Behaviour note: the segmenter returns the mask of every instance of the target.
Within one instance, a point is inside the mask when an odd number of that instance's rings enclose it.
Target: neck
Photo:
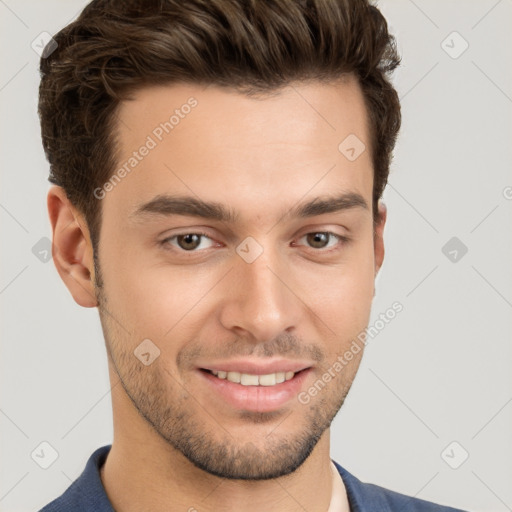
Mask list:
[[[105,463],[101,469],[101,481],[116,512],[133,512],[143,510],[162,511],[175,510],[211,512],[220,510],[227,511],[274,511],[287,512],[309,510],[328,511],[333,488],[328,435],[326,431],[307,460],[293,473],[276,479],[255,481],[245,480],[227,480],[208,473],[194,466],[182,455],[164,442],[149,443],[145,440],[119,438],[115,440]]]

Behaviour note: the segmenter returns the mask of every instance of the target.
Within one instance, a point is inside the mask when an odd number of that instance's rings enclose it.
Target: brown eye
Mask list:
[[[187,234],[185,235],[180,235],[176,237],[178,245],[185,250],[193,250],[197,248],[200,244],[200,239],[201,235],[195,234]]]
[[[319,249],[323,248],[327,245],[329,238],[329,233],[323,232],[319,232],[317,233],[310,233],[306,235],[309,244],[313,247]]]
[[[166,239],[161,242],[163,246],[171,245],[172,247],[182,251],[183,252],[200,252],[197,250],[202,244],[203,239],[211,240],[209,236],[203,233],[184,233],[175,235]],[[200,249],[209,248],[207,247],[203,247]]]
[[[313,232],[305,234],[301,239],[306,238],[306,245],[314,249],[318,249],[321,253],[323,249],[325,252],[330,252],[332,250],[336,250],[336,246],[340,246],[348,242],[348,238],[338,234],[330,232]],[[328,244],[334,239],[334,243]]]

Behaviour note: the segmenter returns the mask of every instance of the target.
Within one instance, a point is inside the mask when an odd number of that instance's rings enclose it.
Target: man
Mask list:
[[[56,268],[78,305],[98,308],[106,342],[112,391],[114,442],[93,452],[82,475],[43,511],[310,511],[455,511],[362,482],[330,458],[329,426],[347,396],[361,361],[376,277],[383,260],[386,211],[381,199],[400,122],[400,106],[387,75],[399,64],[393,41],[381,12],[363,0],[176,0],[130,1],[96,0],[55,37],[56,49],[41,59],[40,112],[43,142],[51,167],[49,205]]]

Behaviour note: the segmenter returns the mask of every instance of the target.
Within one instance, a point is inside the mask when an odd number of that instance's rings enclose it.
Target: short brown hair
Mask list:
[[[92,191],[108,181],[116,167],[116,111],[120,102],[136,90],[148,85],[163,85],[181,82],[226,86],[247,94],[271,92],[294,81],[311,80],[330,81],[351,73],[357,77],[363,93],[370,123],[370,143],[374,174],[373,201],[374,222],[378,219],[377,204],[387,183],[390,162],[401,120],[399,98],[388,78],[399,63],[395,42],[380,11],[367,0],[93,0],[84,9],[79,17],[53,37],[59,46],[48,56],[43,54],[40,64],[39,112],[44,150],[50,164],[49,182],[62,186],[71,202],[84,216],[89,228],[95,256],[97,252],[101,223],[101,203]]]

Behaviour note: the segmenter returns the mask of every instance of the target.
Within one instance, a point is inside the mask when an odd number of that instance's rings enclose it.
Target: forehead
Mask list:
[[[271,205],[281,212],[283,204],[296,203],[300,199],[338,195],[342,192],[360,194],[370,205],[373,178],[368,135],[367,115],[361,90],[355,78],[328,84],[316,82],[290,85],[269,95],[249,96],[224,88],[191,84],[177,84],[142,89],[120,105],[117,115],[119,158],[116,172],[123,176],[113,182],[103,204],[127,218],[157,196],[177,194],[196,197],[200,200],[228,204],[234,212],[256,213],[259,218],[270,213]],[[354,147],[358,154],[356,159],[345,151],[347,144]]]

